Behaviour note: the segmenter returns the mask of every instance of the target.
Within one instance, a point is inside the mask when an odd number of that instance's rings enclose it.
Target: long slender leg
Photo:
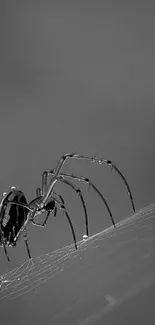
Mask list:
[[[61,157],[54,171],[53,174],[50,184],[47,187],[45,192],[43,196],[42,203],[43,204],[45,203],[50,194],[53,189],[59,175],[63,166],[64,165],[66,160],[70,158],[73,159],[82,159],[87,160],[101,164],[105,163],[106,164],[115,170],[120,176],[125,184],[132,206],[133,211],[135,212],[135,207],[131,191],[128,183],[126,179],[122,173],[115,165],[112,161],[107,159],[94,157],[84,156],[86,155],[81,155],[74,153],[67,153]]]
[[[115,222],[113,218],[112,213],[106,200],[102,194],[94,184],[87,178],[81,176],[77,176],[69,174],[63,173],[62,175],[62,172],[60,176],[63,178],[64,177],[68,177],[75,180],[82,181],[83,181],[90,185],[90,187],[92,187],[100,197],[105,205],[107,209],[111,219],[113,226],[116,228]]]
[[[97,188],[89,179],[82,177],[78,177],[71,175],[63,174],[61,173],[57,178],[57,182],[58,180],[62,182],[63,182],[71,187],[79,194],[81,201],[83,205],[85,215],[86,231],[87,236],[89,236],[88,227],[88,216],[85,202],[83,198],[82,193],[80,189],[76,188],[76,186],[66,180],[65,180],[63,176],[70,177],[77,180],[82,180],[88,183],[98,194],[101,198],[105,205],[107,209],[111,219],[113,225],[116,227],[115,224],[112,214],[112,213],[106,200],[101,193]],[[49,175],[53,175],[55,173],[51,170],[47,170],[46,172],[45,170],[42,176],[42,181],[44,185],[44,188],[47,188],[47,180]]]
[[[27,234],[26,227],[24,230],[24,239],[27,251],[29,258],[30,259],[31,259],[31,255],[28,243]]]
[[[73,237],[75,248],[77,251],[77,245],[76,238],[74,230],[73,225],[70,218],[67,210],[64,204],[64,200],[60,194],[59,197],[61,201],[60,203],[59,200],[55,198],[55,201],[59,207],[64,213],[68,221],[69,222]]]
[[[5,243],[3,243],[3,245],[4,251],[8,261],[10,262],[10,258],[9,258],[8,254]]]
[[[59,180],[72,188],[79,196],[83,206],[85,217],[86,233],[87,236],[89,236],[88,225],[88,215],[86,206],[82,193],[82,191],[73,184],[70,182],[62,178],[58,178],[58,180]],[[48,178],[49,174],[48,171],[44,171],[46,172],[43,172],[42,177],[42,190],[46,191]],[[48,216],[47,217],[48,219]],[[46,224],[46,221],[45,222]]]
[[[83,206],[85,217],[86,234],[88,236],[89,236],[88,223],[88,215],[86,206],[82,193],[81,189],[77,188],[74,184],[67,180],[61,177],[60,176],[59,180],[72,188],[79,196]]]
[[[113,226],[116,228],[115,222],[113,218],[112,213],[108,204],[106,200],[102,194],[92,182],[87,178],[80,176],[70,175],[72,174],[61,173],[59,176],[58,180],[67,184],[73,187],[74,185],[66,180],[65,177],[71,178],[72,179],[80,181],[83,181],[90,185],[96,192],[99,195],[106,207],[110,216]],[[85,210],[86,206],[84,200],[83,201],[83,206],[85,211],[86,225],[87,233],[88,231],[88,223],[87,210]],[[49,170],[49,176],[52,172],[52,171],[50,172]],[[83,197],[80,197],[82,202]]]

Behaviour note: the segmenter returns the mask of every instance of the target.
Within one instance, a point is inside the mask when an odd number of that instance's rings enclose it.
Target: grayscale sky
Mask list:
[[[40,185],[41,177],[43,170],[55,167],[56,163],[63,153],[76,151],[83,154],[91,155],[95,154],[113,160],[127,178],[133,193],[137,210],[153,202],[155,185],[154,166],[155,161],[154,146],[155,130],[154,126],[155,116],[155,94],[154,90],[155,82],[155,69],[154,60],[155,52],[154,37],[155,23],[154,4],[148,1],[143,4],[130,1],[121,4],[114,1],[15,1],[3,0],[0,4],[0,23],[1,43],[0,60],[1,64],[0,73],[0,139],[1,157],[0,192],[8,191],[10,186],[14,185],[23,190],[29,202],[35,195],[35,189]],[[109,170],[108,166],[96,165],[73,160],[67,163],[63,170],[76,174],[89,177],[104,194],[112,210],[114,218],[118,221],[132,212],[131,207],[124,185],[115,172]],[[28,226],[29,243],[33,257],[72,242],[70,230],[64,216],[60,213],[56,219],[51,218],[46,229],[40,229],[32,226]],[[110,226],[110,221],[106,210],[94,192],[82,184],[89,212],[90,230],[92,234]],[[56,190],[64,196],[79,241],[84,233],[84,222],[83,213],[80,202],[74,193],[67,187],[59,184]],[[1,247],[0,253],[0,273],[26,259],[27,255],[22,238],[16,248],[9,249],[11,261],[9,267]]]

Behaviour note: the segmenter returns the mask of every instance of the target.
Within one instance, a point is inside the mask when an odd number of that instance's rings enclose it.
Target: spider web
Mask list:
[[[149,220],[154,218],[155,209],[155,205],[153,204],[143,209],[142,209],[136,213],[127,217],[121,221],[116,224],[116,230],[112,226],[90,237],[86,241],[85,239],[77,243],[78,248],[79,249],[75,250],[74,244],[64,247],[50,253],[47,253],[38,257],[28,260],[9,272],[4,274],[0,276],[0,309],[8,300],[12,300],[33,290],[37,287],[54,277],[65,269],[70,267],[74,263],[72,262],[78,263],[79,259],[83,258],[83,254],[85,250],[92,247],[95,241],[98,241],[108,237],[115,236],[122,231],[128,232],[133,231],[133,227],[139,229],[145,227],[149,224]]]
[[[73,260],[78,257],[81,251],[81,246],[86,242],[83,240],[78,243],[78,250],[76,250],[73,244],[70,245],[57,250],[50,253],[47,253],[36,258],[33,258],[23,263],[18,267],[7,273],[0,276],[0,309],[8,299],[12,300],[18,297],[31,291],[43,283],[49,280],[68,267]]]

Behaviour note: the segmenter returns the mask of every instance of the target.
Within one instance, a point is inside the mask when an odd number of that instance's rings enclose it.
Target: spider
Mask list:
[[[47,201],[43,208],[39,208],[38,203],[41,199],[42,196],[38,196],[28,204],[24,194],[22,191],[18,190],[14,187],[11,187],[10,193],[3,193],[3,198],[0,205],[0,245],[3,246],[6,257],[10,261],[7,251],[6,246],[16,246],[19,238],[23,231],[24,239],[29,259],[31,259],[31,255],[28,243],[26,227],[29,222],[37,226],[45,227],[46,223],[51,212],[54,212],[54,217],[56,217],[57,211],[57,205],[63,210],[67,218],[70,225],[73,236],[75,247],[77,250],[76,238],[73,226],[65,205],[65,203],[62,196],[54,192],[57,197],[51,196]],[[37,223],[34,221],[34,217],[39,214],[43,213],[46,212],[46,218],[42,224]],[[36,191],[37,195],[41,192],[39,187]],[[37,208],[34,206],[36,204]]]
[[[26,227],[29,222],[36,226],[45,227],[51,212],[53,212],[55,218],[57,214],[57,208],[60,208],[64,213],[69,223],[71,229],[75,247],[77,250],[77,245],[75,233],[72,223],[65,205],[63,197],[55,192],[54,188],[57,182],[61,182],[65,184],[78,194],[83,207],[85,218],[86,235],[82,237],[87,239],[89,235],[88,222],[88,216],[87,209],[81,189],[76,186],[71,180],[76,180],[85,182],[94,189],[101,199],[106,207],[110,216],[113,226],[116,227],[110,208],[106,200],[102,194],[89,178],[61,172],[62,168],[67,160],[68,159],[82,159],[87,160],[101,164],[106,164],[112,168],[117,172],[124,182],[128,192],[132,206],[133,211],[135,212],[135,207],[131,191],[127,181],[123,174],[120,171],[111,161],[103,158],[91,157],[74,153],[67,153],[60,158],[55,169],[53,170],[45,170],[42,175],[42,181],[41,188],[36,188],[36,197],[28,204],[23,192],[12,186],[9,193],[4,193],[0,206],[0,245],[3,246],[6,257],[10,262],[6,247],[9,246],[16,246],[20,236],[23,232],[26,247],[29,259],[31,259],[31,255],[28,243]],[[35,218],[40,214],[46,212],[46,217],[42,223],[38,223]]]

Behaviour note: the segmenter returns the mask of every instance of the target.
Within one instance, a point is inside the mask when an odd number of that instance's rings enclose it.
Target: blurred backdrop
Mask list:
[[[132,190],[137,210],[155,201],[154,200],[155,177],[154,170],[155,157],[154,148],[155,94],[154,90],[155,80],[155,71],[154,58],[155,54],[154,35],[155,22],[154,13],[155,6],[148,1],[143,4],[138,1],[122,3],[117,1],[27,1],[16,1],[2,0],[0,4],[0,23],[1,43],[0,60],[1,64],[0,73],[0,143],[1,153],[0,192],[9,191],[10,186],[14,185],[24,191],[28,201],[35,197],[35,190],[41,183],[41,174],[45,169],[54,168],[61,155],[67,152],[77,152],[91,156],[96,154],[100,157],[111,159],[120,169],[126,177]],[[88,177],[94,182],[103,193],[111,208],[116,221],[121,220],[132,212],[131,205],[124,185],[118,175],[107,166],[102,166],[88,162],[72,160],[66,163],[64,171]],[[28,230],[29,243],[32,255],[37,256],[72,243],[72,238],[69,226],[61,211],[55,220],[52,215],[46,228],[42,229],[29,225]],[[89,214],[90,233],[94,234],[111,225],[108,214],[103,204],[93,191],[84,184],[77,183],[84,192]],[[77,240],[81,239],[85,231],[83,211],[78,197],[65,185],[59,184],[56,191],[64,196],[77,236]],[[17,247],[8,249],[11,260],[10,265],[7,261],[2,248],[0,248],[0,274],[28,259],[22,236]]]

